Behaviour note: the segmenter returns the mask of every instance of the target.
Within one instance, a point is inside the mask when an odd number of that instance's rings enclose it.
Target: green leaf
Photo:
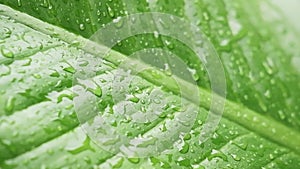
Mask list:
[[[82,2],[76,1],[51,3],[47,1],[9,1],[1,2],[50,23],[63,27],[73,33],[34,18],[3,5],[0,6],[0,23],[6,27],[1,28],[0,83],[0,110],[0,159],[2,168],[120,168],[263,168],[296,168],[300,165],[299,104],[299,74],[292,62],[299,51],[296,47],[300,43],[292,36],[298,34],[290,30],[288,25],[283,25],[281,16],[265,16],[259,7],[274,13],[273,6],[266,2],[220,1],[212,1],[206,0],[191,2],[187,0],[178,0],[175,5],[167,1],[131,3],[125,5],[120,1],[92,1]],[[148,71],[133,77],[137,80],[132,83],[142,91],[163,90],[164,99],[173,100],[172,106],[166,108],[165,115],[150,124],[141,124],[138,130],[125,123],[121,123],[123,119],[111,108],[119,104],[113,100],[109,89],[111,81],[110,73],[118,70],[118,61],[147,45],[137,45],[140,39],[149,38],[150,47],[161,47],[166,46],[194,68],[199,79],[198,83],[202,101],[196,122],[188,136],[179,141],[182,146],[174,147],[168,152],[157,157],[143,158],[125,158],[118,154],[112,154],[101,149],[82,132],[75,114],[72,100],[75,96],[70,88],[72,84],[72,76],[75,72],[76,56],[83,55],[92,58],[95,54],[94,46],[105,51],[106,47],[92,42],[76,34],[88,37],[104,24],[119,16],[125,15],[125,10],[131,13],[151,11],[167,12],[185,18],[200,27],[217,49],[225,68],[228,85],[227,91],[229,100],[226,100],[223,117],[216,131],[211,138],[199,144],[199,136],[210,107],[209,81],[201,63],[194,63],[195,55],[183,47],[181,42],[165,37],[160,37],[158,41],[148,34],[129,38],[103,59],[104,66],[97,73],[95,79],[98,87],[88,90],[103,100],[98,106],[99,110],[111,112],[105,118],[112,121],[112,125],[117,127],[117,131],[130,133],[134,136],[152,133],[160,129],[171,135],[175,131],[168,122],[182,111],[187,113],[189,109],[179,110],[177,88],[168,76],[155,69],[161,78],[157,79]],[[188,107],[194,107],[198,104],[191,98],[185,97],[184,102]],[[139,107],[143,103],[133,97],[132,101]],[[88,123],[93,116],[85,118]],[[162,84],[167,90],[160,89]],[[170,49],[169,43],[174,44]],[[98,16],[98,8],[101,12]],[[134,62],[134,58],[128,60]]]

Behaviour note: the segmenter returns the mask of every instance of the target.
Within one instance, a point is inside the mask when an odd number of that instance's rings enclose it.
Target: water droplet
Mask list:
[[[117,169],[122,167],[124,160],[124,158],[120,158],[112,167],[113,169]]]
[[[98,85],[97,84],[95,89],[89,88],[88,87],[88,91],[89,91],[98,97],[101,97],[102,95],[102,90],[100,86]]]
[[[113,18],[115,15],[115,14],[112,8],[107,4],[106,3],[107,9],[107,13],[108,11],[109,16]]]
[[[90,63],[86,60],[80,60],[79,62],[79,66],[82,67],[84,67],[88,65]]]
[[[234,142],[232,143],[243,150],[246,150],[248,146],[248,143],[246,142]]]
[[[280,119],[284,120],[286,117],[283,111],[281,110],[278,111]]]
[[[128,158],[128,162],[129,161],[132,163],[136,164],[140,162],[140,159],[138,158]]]
[[[189,144],[185,143],[179,151],[180,153],[185,154],[189,151],[189,146],[190,148]]]
[[[41,79],[41,75],[37,74],[33,74],[33,77],[37,79]]]
[[[11,68],[3,64],[1,64],[0,67],[0,76],[6,76],[10,74],[11,72]]]
[[[87,137],[86,138],[82,144],[82,145],[76,148],[72,148],[71,150],[67,150],[68,152],[75,155],[76,154],[78,154],[84,151],[88,150],[95,151],[91,146],[90,143],[90,139],[91,138]]]
[[[57,103],[58,103],[62,102],[63,98],[67,98],[71,100],[73,100],[73,99],[75,96],[75,94],[62,94],[60,95],[59,95],[57,99]]]
[[[172,74],[172,72],[168,64],[166,64],[168,63],[164,64],[164,72],[167,76],[171,76]]]
[[[45,8],[49,8],[49,4],[48,0],[43,0],[42,4],[41,2],[40,5],[40,6]]]
[[[71,66],[64,68],[63,70],[69,73],[75,74],[74,73],[77,71]]]
[[[154,31],[154,38],[157,38],[155,39],[159,38],[159,33],[156,31]]]
[[[171,50],[174,49],[174,44],[171,42],[167,40],[166,39],[165,43],[167,47]]]
[[[210,18],[208,13],[207,12],[203,12],[203,15],[204,19],[208,21]]]
[[[15,104],[15,102],[16,98],[15,98],[11,96],[12,97],[8,97],[10,98],[6,101],[5,110],[7,114],[7,115],[11,114],[14,108]]]
[[[129,99],[131,102],[138,103],[140,99],[136,97],[133,97]]]
[[[240,157],[235,154],[231,154],[232,158],[236,161],[240,161],[242,159]]]
[[[271,98],[270,90],[267,90],[264,94],[265,97],[267,98]]]
[[[80,30],[83,31],[85,30],[85,25],[84,24],[80,24],[79,27]]]
[[[14,56],[14,54],[11,50],[7,49],[3,46],[1,48],[1,52],[3,56],[9,58],[13,58]]]
[[[52,77],[59,77],[60,75],[56,70],[49,75]]]
[[[192,134],[189,133],[185,134],[185,135],[183,139],[184,140],[190,140],[192,136],[190,135]]]
[[[216,150],[213,149],[211,155],[209,155],[208,160],[210,161],[215,158],[220,158],[225,161],[228,161],[227,157],[223,152]]]
[[[21,66],[29,66],[31,64],[32,60],[31,58],[26,59],[28,60]]]
[[[5,27],[3,30],[4,30],[4,35],[2,35],[1,34],[0,39],[4,38],[2,39],[6,38],[9,38],[11,36],[12,32],[10,29]]]
[[[21,0],[17,0],[17,4],[19,8],[20,6],[21,8],[22,4]]]
[[[124,19],[120,18],[122,17],[117,17],[117,18],[113,20],[114,26],[118,29],[122,28],[124,23]]]

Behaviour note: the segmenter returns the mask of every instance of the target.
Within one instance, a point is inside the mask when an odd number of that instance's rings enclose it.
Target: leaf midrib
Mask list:
[[[300,136],[299,132],[280,123],[272,119],[269,119],[266,117],[245,107],[228,100],[227,99],[224,111],[224,117],[229,120],[246,128],[251,131],[264,137],[271,141],[283,146],[300,155]],[[4,5],[0,4],[0,13],[7,16],[12,18],[19,22],[45,34],[50,35],[55,35],[60,39],[68,43],[71,43],[75,41],[79,41],[80,43],[79,48],[88,53],[95,55],[103,54],[102,52],[108,51],[108,48],[95,43],[78,35],[69,32],[63,29],[47,23],[28,15],[12,9]],[[110,55],[106,58],[102,58],[118,66],[117,58],[124,58],[125,56],[115,51],[110,50]],[[198,86],[202,98],[210,98],[211,94],[204,89]],[[209,110],[210,103],[210,99],[209,99],[199,105]],[[152,83],[156,84],[161,82],[154,79],[142,77],[144,78]],[[95,52],[95,48],[99,49],[100,53]],[[274,129],[280,132],[273,133]],[[261,123],[255,123],[252,121],[258,121]],[[216,113],[220,113],[213,110],[211,111]],[[224,98],[219,97],[222,101]],[[240,115],[242,111],[244,115]]]

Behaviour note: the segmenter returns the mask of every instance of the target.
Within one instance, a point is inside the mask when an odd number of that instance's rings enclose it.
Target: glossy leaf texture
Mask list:
[[[300,74],[296,64],[300,51],[297,47],[300,43],[296,37],[300,33],[293,29],[277,8],[268,1],[255,1],[203,0],[191,1],[187,0],[163,1],[93,1],[9,1],[1,0],[0,13],[0,21],[3,26],[0,30],[0,64],[1,68],[0,77],[0,116],[0,167],[5,168],[91,168],[260,168],[296,168],[300,166],[300,140],[299,136],[300,124],[300,92]],[[161,36],[157,37],[151,34],[134,36],[124,40],[114,47],[110,58],[103,58],[103,67],[96,73],[101,92],[94,93],[102,98],[100,106],[103,111],[118,104],[112,100],[109,88],[110,81],[109,72],[115,71],[118,58],[125,57],[143,48],[166,47],[177,55],[196,71],[195,77],[205,100],[201,105],[200,112],[191,132],[179,141],[182,146],[174,147],[170,152],[156,157],[131,159],[122,157],[118,154],[111,154],[101,149],[82,132],[71,100],[75,97],[72,91],[72,76],[75,72],[76,56],[85,55],[89,58],[96,54],[89,48],[83,45],[91,35],[104,25],[121,16],[141,12],[163,12],[182,17],[194,24],[202,30],[217,50],[226,71],[227,89],[227,98],[224,115],[212,138],[203,143],[199,143],[199,135],[209,109],[209,80],[201,62],[194,62],[197,56],[181,43],[168,37]],[[163,128],[167,119],[172,117],[167,116],[159,119],[155,125],[147,124],[140,126],[141,131],[130,131],[135,135],[154,132]],[[155,82],[145,76],[137,77],[136,85],[143,91],[161,89]],[[172,108],[165,111],[176,116],[180,110],[175,108],[177,96],[163,89],[164,97],[175,101]],[[131,124],[122,124],[113,111],[109,119],[116,119],[112,123],[122,132],[129,130]],[[28,13],[30,17],[17,11]],[[194,105],[187,100],[186,105]],[[172,132],[171,127],[165,130]],[[13,10],[4,5],[12,6]]]

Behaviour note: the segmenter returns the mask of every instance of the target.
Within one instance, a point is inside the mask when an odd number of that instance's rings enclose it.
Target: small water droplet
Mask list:
[[[240,161],[242,159],[240,157],[235,154],[231,154],[232,158],[236,161]]]
[[[19,8],[20,7],[22,6],[22,1],[21,0],[17,0],[17,4]]]
[[[49,75],[52,77],[59,77],[60,75],[56,70]]]
[[[189,151],[189,146],[190,148],[189,144],[185,143],[179,151],[180,153],[185,154]]]
[[[115,15],[115,14],[112,8],[107,4],[106,3],[107,9],[107,13],[108,11],[109,16],[113,18]]]
[[[166,39],[165,43],[167,47],[171,50],[174,49],[174,44],[171,42],[167,40]]]
[[[128,158],[128,161],[132,163],[136,164],[140,162],[140,159],[138,158]]]
[[[40,3],[40,6],[45,8],[49,8],[49,4],[48,0],[42,0],[44,1]]]
[[[10,74],[11,72],[11,68],[3,64],[1,64],[0,67],[0,76],[6,76]]]
[[[97,84],[95,89],[89,88],[88,87],[88,91],[89,91],[98,97],[101,97],[102,95],[102,90],[100,86],[98,85]]]
[[[71,66],[64,68],[63,70],[69,73],[75,74],[74,73],[77,71]]]
[[[85,25],[84,24],[80,24],[79,27],[80,30],[83,31],[85,30]]]
[[[284,120],[286,117],[283,111],[281,110],[278,111],[278,112],[280,119]]]
[[[159,38],[159,33],[156,31],[154,31],[154,36],[156,39]]]
[[[213,149],[211,155],[209,155],[208,160],[210,161],[215,158],[220,158],[225,161],[228,161],[227,157],[223,152],[216,150]]]
[[[122,167],[124,160],[124,158],[120,158],[112,167],[113,169],[117,169]]]
[[[133,97],[129,99],[131,102],[137,103],[141,100],[140,99],[136,97]]]
[[[9,58],[13,58],[14,57],[14,53],[10,50],[6,48],[3,46],[1,48],[1,52],[3,56]]]
[[[41,75],[37,74],[33,74],[33,77],[37,79],[41,79]]]
[[[15,98],[11,96],[12,97],[8,97],[10,98],[6,101],[5,108],[5,110],[8,115],[12,113],[13,109],[14,109],[15,103],[16,98]]]

